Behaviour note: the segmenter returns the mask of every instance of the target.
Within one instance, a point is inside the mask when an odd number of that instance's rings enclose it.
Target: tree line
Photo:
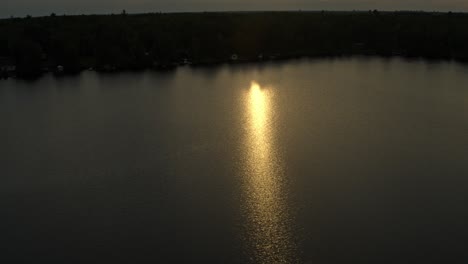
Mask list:
[[[143,69],[151,67],[166,68],[182,63],[204,64],[224,62],[233,60],[244,61],[286,58],[301,56],[337,56],[359,54],[387,56],[395,55],[442,59],[468,60],[468,14],[458,13],[392,12],[375,11],[364,12],[237,12],[215,13],[159,13],[130,15],[124,12],[117,15],[58,16],[14,18],[0,20],[0,57],[15,65],[16,76],[29,77],[36,76],[46,70],[55,69],[60,65],[64,72],[73,73],[90,67],[101,70]]]

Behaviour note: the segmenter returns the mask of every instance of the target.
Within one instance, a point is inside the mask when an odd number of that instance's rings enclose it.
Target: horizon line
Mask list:
[[[317,13],[321,12],[340,13],[353,13],[351,12],[365,13],[371,11],[376,11],[384,13],[433,13],[446,14],[450,13],[461,14],[468,14],[468,11],[459,11],[453,10],[449,11],[433,10],[404,10],[372,9],[339,10],[327,9],[307,9],[273,10],[227,10],[193,11],[164,11],[142,12],[128,12],[124,9],[119,13],[93,13],[73,14],[69,14],[65,13],[59,14],[52,12],[48,15],[31,15],[27,14],[22,16],[16,16],[12,15],[5,17],[0,17],[0,20],[15,19],[28,18],[26,17],[37,18],[43,18],[48,17],[54,14],[57,16],[102,16],[121,15],[124,10],[126,15],[143,15],[166,14],[194,14],[217,13],[297,13],[301,12],[308,13]]]

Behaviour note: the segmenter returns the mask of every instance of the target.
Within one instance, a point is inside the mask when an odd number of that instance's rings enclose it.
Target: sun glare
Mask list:
[[[287,209],[284,203],[284,195],[282,190],[283,174],[281,158],[278,153],[274,138],[273,95],[273,90],[267,87],[261,87],[259,83],[252,81],[246,99],[248,130],[245,150],[246,166],[245,184],[247,213],[249,220],[249,239],[258,263],[288,263],[291,259],[290,249],[291,245],[287,228]]]

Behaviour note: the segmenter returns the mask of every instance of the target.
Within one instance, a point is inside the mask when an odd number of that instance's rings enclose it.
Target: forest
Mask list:
[[[312,12],[253,12],[127,14],[124,10],[121,14],[68,16],[52,14],[46,17],[32,17],[0,19],[0,64],[2,77],[34,78],[46,72],[78,73],[86,68],[101,71],[136,70],[151,68],[158,69],[169,69],[181,64],[197,65],[283,59],[301,57],[366,55],[415,57],[450,60],[468,61],[468,14],[460,13],[394,12],[375,11],[335,12],[322,11]]]

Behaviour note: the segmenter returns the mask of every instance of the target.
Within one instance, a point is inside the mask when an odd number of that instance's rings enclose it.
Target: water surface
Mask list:
[[[56,78],[50,75],[33,82],[14,80],[0,81],[0,232],[0,261],[7,263],[359,263],[462,263],[468,261],[464,244],[468,237],[468,212],[465,205],[468,199],[468,67],[454,63],[432,63],[395,59],[356,58],[328,60],[302,60],[279,63],[225,66],[213,68],[182,68],[166,73],[145,72],[141,73],[101,74],[86,72],[74,77]]]

